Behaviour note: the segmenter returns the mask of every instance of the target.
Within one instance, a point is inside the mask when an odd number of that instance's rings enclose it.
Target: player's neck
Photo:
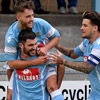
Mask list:
[[[23,52],[21,52],[20,56],[23,60],[24,59],[30,58],[30,56],[29,56]]]
[[[93,37],[92,35],[92,38],[89,39],[91,45],[100,35],[100,33],[96,33]]]
[[[18,24],[18,26],[20,30],[27,29],[21,25],[19,21]]]

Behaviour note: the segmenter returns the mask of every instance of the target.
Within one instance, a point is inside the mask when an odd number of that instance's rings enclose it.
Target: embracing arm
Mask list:
[[[32,60],[28,60],[26,61],[20,60],[8,61],[8,64],[10,68],[21,69],[25,68],[30,66],[39,65],[45,64],[48,59],[47,58],[49,57],[45,56],[41,56],[37,58]]]
[[[47,52],[51,49],[60,41],[60,37],[55,37],[49,41],[45,46],[38,49],[37,53],[42,56],[47,54]]]
[[[56,37],[54,38],[47,43],[45,47],[49,49],[47,50],[49,50],[55,46],[60,40],[60,37]]]

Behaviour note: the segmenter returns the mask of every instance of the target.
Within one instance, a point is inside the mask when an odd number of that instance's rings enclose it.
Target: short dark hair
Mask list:
[[[100,33],[100,14],[98,12],[94,11],[95,12],[91,11],[85,11],[82,16],[83,19],[85,19],[85,18],[90,20],[92,25],[97,25],[98,26],[98,30]]]
[[[33,29],[26,29],[22,30],[19,34],[18,39],[19,43],[27,42],[25,41],[28,39],[33,39],[33,41],[36,37],[36,34],[31,30]]]
[[[31,0],[27,1],[29,0],[20,0],[16,2],[14,6],[14,9],[15,13],[22,12],[24,12],[25,9],[32,9],[33,10],[34,9],[33,2]]]

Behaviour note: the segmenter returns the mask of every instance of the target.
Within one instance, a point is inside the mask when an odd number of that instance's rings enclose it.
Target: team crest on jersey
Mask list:
[[[9,37],[7,38],[8,44],[11,40],[11,37]]]
[[[87,62],[88,56],[84,56],[83,59],[84,57],[84,62]]]
[[[40,37],[41,36],[40,32],[35,33],[38,34],[36,35]]]
[[[30,69],[26,69],[16,70],[16,71],[18,75],[19,80],[28,81],[32,81],[40,79],[39,78],[39,73],[38,68],[28,68]]]
[[[98,46],[100,44],[100,40],[98,40],[97,42]]]

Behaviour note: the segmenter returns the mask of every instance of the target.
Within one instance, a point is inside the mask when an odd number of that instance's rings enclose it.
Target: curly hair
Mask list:
[[[91,11],[85,11],[82,16],[83,19],[89,19],[90,20],[92,25],[97,25],[98,26],[98,30],[100,33],[100,14],[99,13],[94,11],[95,12]]]

